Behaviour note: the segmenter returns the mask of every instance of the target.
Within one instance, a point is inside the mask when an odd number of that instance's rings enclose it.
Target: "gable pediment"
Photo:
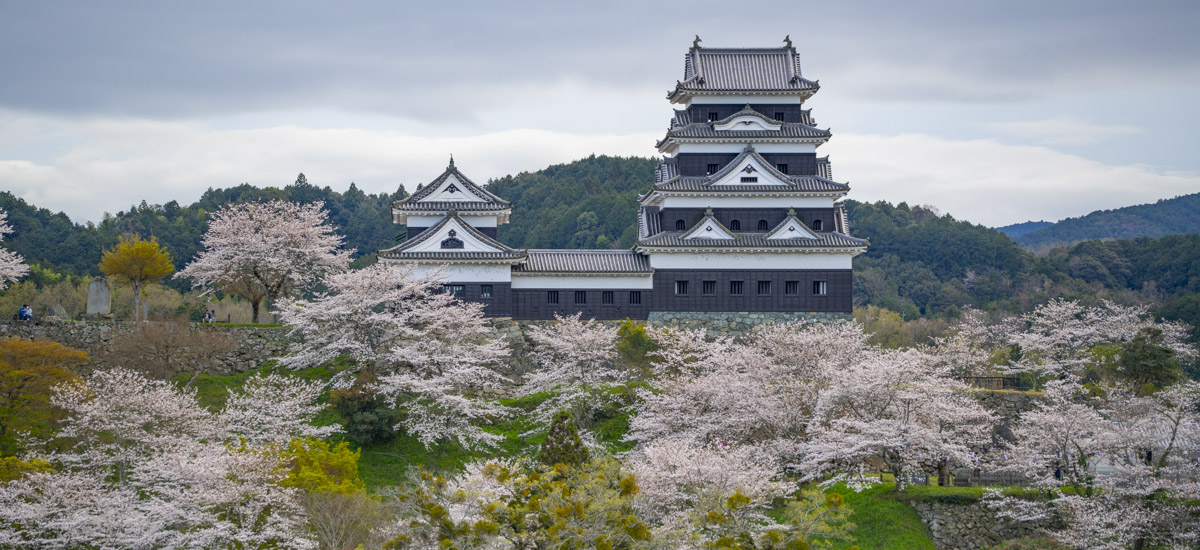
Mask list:
[[[687,240],[702,239],[717,240],[732,240],[737,238],[734,234],[720,223],[709,213],[697,224],[680,238]]]
[[[720,131],[779,131],[782,127],[782,123],[774,123],[757,114],[746,114],[744,115],[735,115],[724,121],[713,126],[714,129]]]
[[[418,202],[486,202],[489,200],[479,196],[471,192],[470,188],[458,179],[454,174],[450,174],[439,184],[437,189],[417,201]]]
[[[780,178],[771,170],[767,169],[755,156],[748,155],[739,162],[734,169],[730,170],[708,185],[713,186],[731,185],[744,186],[751,186],[755,185],[768,186],[784,186],[791,187],[791,183]]]
[[[816,239],[820,238],[802,222],[793,215],[789,215],[786,219],[769,233],[765,238],[769,240],[792,239]]]
[[[420,237],[420,242],[404,251],[408,252],[506,252],[506,251],[480,239],[476,236],[476,232],[466,229],[466,223],[456,217],[451,217],[446,223],[426,231],[434,231],[426,237],[423,233]]]

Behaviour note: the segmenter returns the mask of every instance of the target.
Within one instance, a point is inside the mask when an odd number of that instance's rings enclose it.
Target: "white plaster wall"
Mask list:
[[[737,253],[712,253],[708,254],[688,253],[655,253],[650,255],[651,266],[656,269],[723,269],[742,270],[825,269],[852,269],[852,255],[848,253],[763,253],[759,254]]]
[[[722,208],[830,208],[834,206],[835,199],[831,197],[797,197],[793,198],[781,197],[687,197],[665,196],[662,201],[661,208],[704,208],[709,207]]]
[[[441,264],[417,263],[414,272],[414,276],[424,276],[440,268],[443,274],[442,279],[447,282],[492,282],[505,283],[511,281],[511,265],[453,264]],[[400,261],[381,259],[382,263],[397,264],[405,263]]]
[[[589,277],[571,276],[527,276],[519,275],[511,278],[513,289],[653,289],[652,273],[642,276],[593,276]]]
[[[727,143],[679,143],[673,153],[741,153],[745,148],[746,143],[753,143],[755,150],[761,153],[816,153],[817,144],[809,143],[757,143],[756,140],[761,138],[747,138],[746,141]]]
[[[743,105],[748,103],[767,104],[803,104],[803,99],[799,96],[754,95],[699,95],[691,97],[689,104],[734,104]]]
[[[460,211],[459,216],[470,225],[474,227],[497,227],[497,216],[479,216],[461,212]],[[407,225],[414,227],[430,227],[441,221],[444,216],[423,216],[409,215]]]

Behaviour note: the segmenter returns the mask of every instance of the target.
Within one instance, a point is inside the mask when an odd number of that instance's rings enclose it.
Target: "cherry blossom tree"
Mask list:
[[[0,290],[6,288],[9,283],[15,282],[29,271],[28,267],[24,262],[22,257],[18,254],[7,249],[0,248]],[[4,236],[13,232],[12,228],[7,222],[7,213],[0,209],[0,241]]]
[[[280,316],[300,341],[282,364],[297,369],[345,356],[379,372],[374,390],[392,400],[407,413],[399,425],[426,445],[449,438],[469,447],[497,442],[501,437],[484,431],[476,425],[484,419],[505,416],[506,409],[496,403],[476,396],[479,390],[510,383],[497,369],[509,352],[507,345],[496,337],[482,313],[482,304],[459,301],[452,294],[441,292],[441,273],[417,276],[412,266],[378,264],[366,268],[328,276],[323,283],[328,290],[311,300],[288,300],[279,305]]]
[[[243,426],[232,426],[226,421],[250,418],[241,413],[225,417],[200,407],[193,392],[182,392],[165,381],[149,380],[134,371],[117,368],[97,372],[86,380],[60,387],[53,402],[67,413],[60,434],[66,448],[51,447],[36,456],[52,464],[53,470],[31,473],[0,486],[0,546],[62,548],[85,547],[123,548],[312,547],[295,490],[279,485],[285,475],[279,442],[291,435],[324,432],[299,426],[312,420],[314,409],[297,406],[296,400],[279,400],[282,395],[313,396],[311,383],[265,376],[251,382],[249,389],[230,397],[237,411],[255,411],[263,417],[291,417],[292,423],[251,422]]]
[[[298,204],[277,200],[227,205],[212,214],[203,241],[204,250],[175,277],[192,278],[194,287],[210,292],[220,290],[239,296],[251,302],[254,322],[259,323],[263,304],[280,297],[287,297],[313,285],[326,275],[345,271],[349,264],[351,250],[342,249],[343,239],[328,222],[322,203]]]
[[[584,432],[583,437],[586,441],[594,443],[587,430],[591,425],[596,411],[608,405],[611,398],[607,388],[628,379],[627,371],[618,367],[615,345],[618,330],[594,320],[580,320],[581,314],[570,316],[556,316],[554,322],[544,326],[531,326],[525,335],[534,345],[528,356],[536,369],[526,379],[524,387],[527,394],[547,391],[551,395],[533,411],[531,420],[535,427],[534,431],[545,429],[556,412],[564,410],[570,413],[576,425]]]
[[[985,500],[1000,516],[1027,521],[1057,517],[1066,528],[1050,533],[1065,544],[1080,548],[1195,547],[1200,541],[1200,485],[1196,480],[1200,470],[1194,457],[1200,446],[1200,384],[1187,381],[1145,397],[1130,389],[1110,385],[1098,393],[1069,378],[1047,384],[1046,399],[1021,416],[1015,433],[1018,438],[999,467],[1023,474],[1036,486],[1048,489],[1048,500],[1028,502],[992,491]]]
[[[972,450],[989,441],[992,416],[968,394],[969,388],[955,379],[938,375],[927,356],[917,350],[885,351],[881,350],[831,374],[829,386],[820,396],[809,431],[809,436],[800,449],[801,461],[795,466],[805,480],[819,480],[832,473],[825,483],[841,481],[856,489],[871,483],[861,475],[868,463],[880,460],[895,477],[897,491],[904,487],[910,474],[926,470],[937,462],[965,464],[971,460]]]

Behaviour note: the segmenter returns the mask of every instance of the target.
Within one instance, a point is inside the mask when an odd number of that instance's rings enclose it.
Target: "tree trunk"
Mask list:
[[[251,299],[252,309],[252,323],[259,323],[260,312],[261,308],[262,299]]]
[[[133,308],[133,312],[132,318],[133,322],[137,322],[140,308],[140,286],[141,286],[139,282],[133,282],[132,285],[134,303]]]

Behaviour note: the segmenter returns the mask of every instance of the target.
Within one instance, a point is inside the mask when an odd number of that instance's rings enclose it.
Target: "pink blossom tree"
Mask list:
[[[300,342],[282,364],[294,368],[312,366],[339,357],[346,356],[378,372],[375,390],[406,411],[405,419],[398,425],[427,445],[443,440],[454,440],[467,447],[492,444],[501,438],[478,427],[479,422],[508,414],[505,407],[477,395],[482,389],[511,383],[498,369],[509,352],[507,345],[497,338],[482,313],[482,304],[459,301],[449,293],[441,292],[441,273],[417,276],[412,266],[378,264],[366,268],[328,276],[323,282],[328,290],[311,300],[290,300],[280,303],[279,314]]]
[[[346,271],[352,251],[343,249],[343,239],[328,222],[322,203],[298,204],[277,200],[227,205],[212,214],[202,243],[205,250],[175,276],[192,279],[194,287],[209,291],[221,290],[249,300],[253,309],[253,322],[259,323],[263,305],[279,297],[287,297],[313,285],[326,275]]]
[[[312,396],[312,384],[290,379],[261,378],[250,389],[230,397],[236,410],[253,410],[265,417],[291,417],[291,425],[255,423],[233,426],[226,421],[246,417],[213,413],[198,405],[192,392],[182,392],[166,382],[146,379],[134,371],[119,368],[96,372],[86,380],[60,387],[52,401],[66,413],[60,436],[67,444],[33,456],[50,462],[52,470],[32,473],[0,486],[0,547],[184,548],[245,547],[311,548],[296,491],[278,485],[286,474],[278,441],[314,431],[299,426],[312,420],[313,409],[297,408],[295,402],[278,403],[278,395]],[[262,385],[272,385],[272,391],[263,391]]]
[[[618,366],[615,345],[617,329],[594,320],[581,320],[581,314],[566,317],[556,316],[555,322],[542,326],[531,326],[525,335],[534,344],[528,356],[535,367],[525,381],[524,390],[527,395],[546,391],[551,395],[533,411],[531,419],[536,431],[545,429],[557,411],[566,410],[583,433],[584,440],[590,442],[594,440],[587,431],[597,410],[607,406],[612,397],[606,389],[627,380],[628,372]]]
[[[6,288],[8,284],[16,281],[27,273],[29,269],[24,263],[23,258],[18,254],[7,249],[0,248],[0,290]],[[7,213],[0,209],[0,241],[4,236],[13,232],[12,228],[7,222]]]

